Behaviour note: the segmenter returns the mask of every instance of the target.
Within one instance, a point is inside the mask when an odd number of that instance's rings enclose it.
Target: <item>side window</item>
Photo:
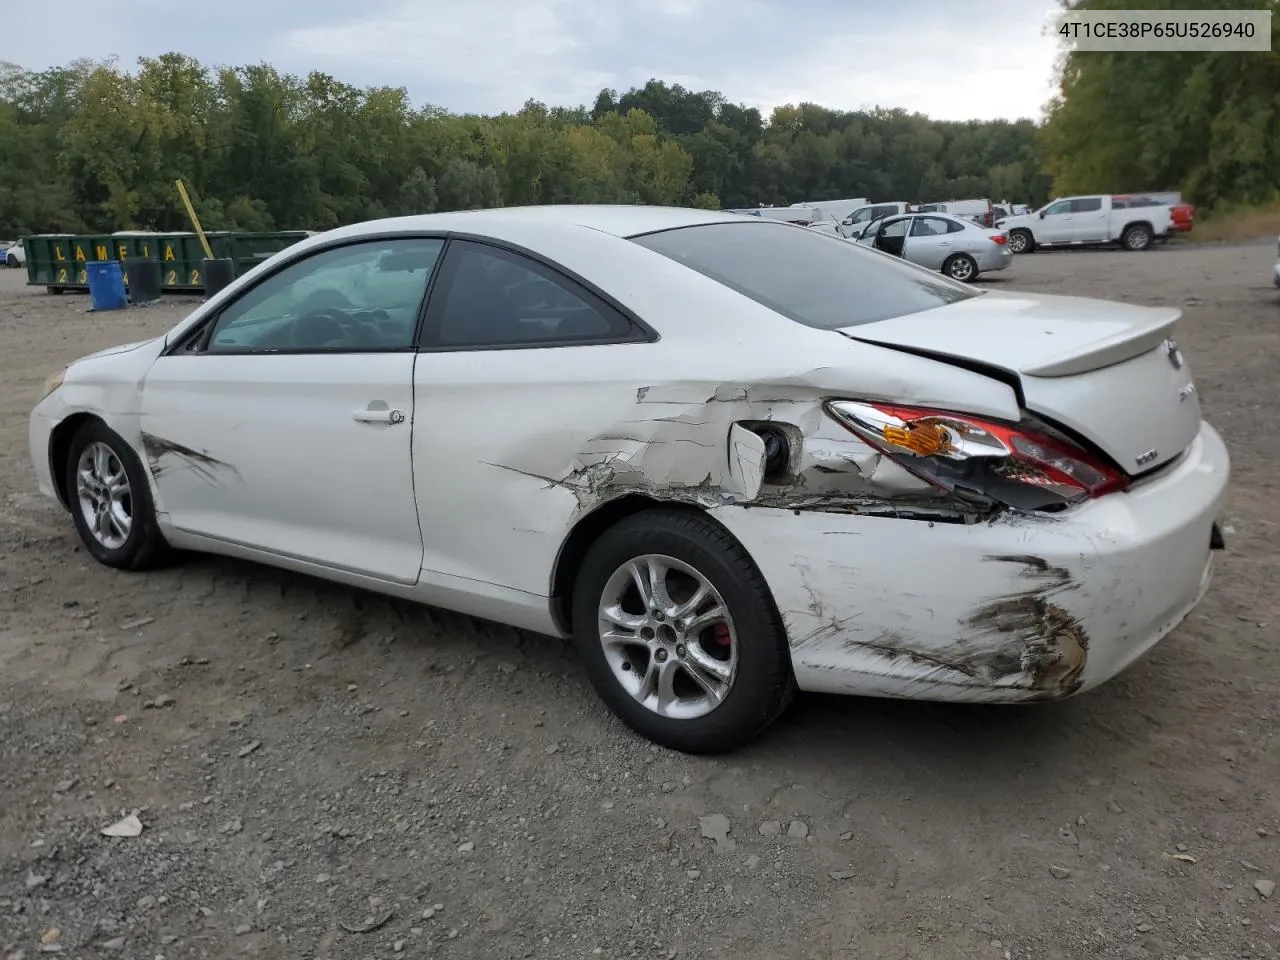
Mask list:
[[[412,347],[423,295],[444,243],[442,239],[406,238],[362,242],[325,250],[292,264],[250,289],[221,312],[203,350],[208,353],[282,352],[343,352],[404,350]]]
[[[1071,201],[1071,209],[1073,213],[1088,212],[1093,212],[1101,210],[1102,206],[1102,200],[1098,197],[1092,197],[1090,198],[1079,198]]]
[[[879,238],[900,238],[905,237],[912,223],[912,218],[903,218],[905,219],[895,220],[888,223],[883,226],[879,234]]]
[[[948,221],[933,217],[920,217],[915,219],[911,232],[912,237],[926,237],[945,235],[952,224]]]
[[[640,333],[631,322],[595,295],[546,266],[520,254],[479,243],[457,240],[452,244],[428,314],[427,347],[480,348],[565,345],[629,339]]]
[[[1059,200],[1048,206],[1044,211],[1046,216],[1070,213],[1072,201],[1068,200]]]
[[[964,225],[955,221],[945,221],[948,233],[956,233],[961,232],[966,229]]]

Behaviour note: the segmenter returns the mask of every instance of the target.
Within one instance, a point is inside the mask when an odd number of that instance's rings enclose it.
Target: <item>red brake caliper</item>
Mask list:
[[[731,635],[727,624],[721,623],[716,623],[712,629],[712,639],[720,646],[728,647],[731,643]]]

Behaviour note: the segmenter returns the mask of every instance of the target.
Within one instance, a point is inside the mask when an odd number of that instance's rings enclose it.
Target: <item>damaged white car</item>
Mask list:
[[[1202,418],[1190,371],[1171,337],[1179,312],[1065,297],[977,291],[858,245],[767,220],[679,208],[559,206],[440,214],[360,224],[304,239],[243,276],[162,337],[85,357],[55,376],[30,418],[30,446],[42,491],[68,508],[89,552],[107,566],[139,570],[178,548],[242,557],[575,640],[595,689],[623,721],[652,740],[690,752],[730,750],[777,718],[795,689],[951,701],[1026,702],[1068,697],[1113,677],[1179,624],[1206,590],[1230,465],[1222,439]]]

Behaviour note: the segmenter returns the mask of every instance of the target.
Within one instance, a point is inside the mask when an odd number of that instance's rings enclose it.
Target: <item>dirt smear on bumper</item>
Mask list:
[[[1027,588],[991,598],[978,606],[962,623],[968,634],[950,644],[925,649],[898,631],[885,631],[872,640],[850,639],[843,646],[871,652],[902,668],[909,666],[927,671],[918,682],[1006,691],[1010,699],[1047,700],[1068,697],[1081,687],[1089,646],[1089,636],[1079,620],[1053,598],[1078,588],[1069,571],[1033,555],[986,556],[983,561],[1019,565]]]

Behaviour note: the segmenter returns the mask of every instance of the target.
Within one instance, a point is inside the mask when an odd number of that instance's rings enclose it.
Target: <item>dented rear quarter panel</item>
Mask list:
[[[425,543],[424,570],[484,582],[547,598],[557,556],[576,522],[610,500],[632,492],[716,511],[732,503],[755,502],[819,509],[833,495],[861,505],[894,500],[937,501],[937,491],[881,457],[826,415],[821,404],[828,398],[859,397],[956,407],[993,417],[1018,419],[1018,405],[1012,388],[975,373],[795,323],[722,286],[635,244],[603,238],[595,245],[553,250],[558,260],[590,281],[625,273],[634,282],[609,285],[610,292],[659,332],[657,341],[622,345],[421,353],[415,371],[414,477]],[[763,421],[788,425],[802,438],[794,476],[785,485],[765,485],[755,497],[746,495],[729,451],[734,424]]]

